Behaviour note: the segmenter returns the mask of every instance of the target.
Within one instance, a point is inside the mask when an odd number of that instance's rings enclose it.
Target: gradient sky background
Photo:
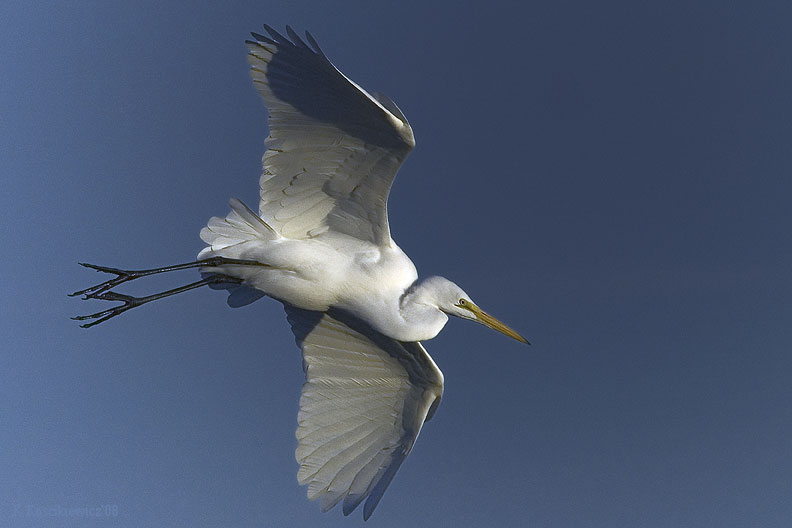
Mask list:
[[[297,484],[294,434],[302,373],[298,351],[279,304],[267,299],[233,311],[220,291],[196,291],[139,309],[88,331],[68,317],[105,308],[65,296],[106,278],[77,266],[78,260],[133,269],[190,261],[202,246],[197,233],[211,215],[224,215],[232,195],[255,207],[267,115],[248,77],[243,40],[264,23],[310,30],[334,63],[361,86],[390,95],[410,119],[418,144],[399,175],[390,198],[391,232],[424,275],[440,273],[461,284],[481,305],[525,334],[535,344],[530,349],[477,325],[454,321],[427,347],[447,377],[445,398],[367,525],[374,527],[433,526],[630,527],[788,527],[792,516],[792,297],[792,4],[786,1],[542,2],[326,2],[260,1],[242,3],[124,2],[3,3],[0,7],[0,151],[3,279],[0,283],[0,525],[25,527],[276,526],[360,526],[362,514],[321,513]],[[125,289],[134,295],[195,280],[197,273],[184,272]],[[53,515],[53,508],[101,507],[115,506],[118,515],[91,519]]]

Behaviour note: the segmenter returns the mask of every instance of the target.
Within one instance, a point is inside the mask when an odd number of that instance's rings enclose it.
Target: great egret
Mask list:
[[[307,485],[308,499],[318,499],[324,512],[343,500],[343,512],[348,515],[365,499],[364,519],[368,519],[417,438],[423,423],[434,414],[443,392],[443,375],[419,341],[435,338],[451,315],[481,323],[527,344],[523,337],[479,308],[461,288],[449,280],[436,275],[419,281],[415,266],[390,237],[386,205],[389,189],[400,165],[415,144],[411,127],[398,107],[383,94],[369,94],[334,67],[309,33],[305,35],[310,47],[287,25],[288,38],[265,25],[269,37],[253,33],[254,41],[246,41],[253,82],[269,110],[270,137],[266,140],[258,215],[236,199],[230,200],[231,212],[224,218],[211,218],[200,236],[208,244],[194,262],[139,272],[82,264],[117,277],[71,295],[124,303],[107,310],[74,319],[91,321],[81,326],[90,327],[147,302],[206,285],[229,290],[228,304],[236,308],[266,295],[282,302],[303,357],[306,381],[302,388],[297,433],[298,482]],[[133,297],[112,291],[116,286],[147,275],[196,267],[203,273],[200,281],[145,297]]]

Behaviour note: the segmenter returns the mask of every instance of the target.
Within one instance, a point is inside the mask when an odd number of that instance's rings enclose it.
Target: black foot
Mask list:
[[[116,274],[117,277],[97,285],[69,294],[69,296],[74,296],[85,295],[84,299],[94,298],[99,299],[104,299],[101,294],[122,283],[144,276],[145,271],[134,271],[124,270],[85,263],[78,263],[82,266],[106,273]]]
[[[73,320],[82,321],[92,319],[98,319],[89,323],[81,324],[81,328],[89,328],[103,322],[145,302],[144,298],[138,298],[110,291],[104,291],[101,293],[95,293],[85,297],[85,299],[91,298],[96,299],[112,301],[121,301],[124,303],[109,309],[92,314],[72,317]],[[79,295],[85,292],[78,292],[72,295]]]

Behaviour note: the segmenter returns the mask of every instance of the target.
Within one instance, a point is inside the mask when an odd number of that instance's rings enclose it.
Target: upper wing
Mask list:
[[[310,35],[306,33],[310,47],[287,25],[290,40],[264,25],[271,38],[253,33],[255,41],[247,41],[252,78],[269,111],[270,132],[262,162],[260,217],[287,238],[307,238],[332,230],[380,245],[389,245],[390,237],[387,216],[387,199],[391,184],[400,165],[415,144],[411,128],[398,108],[386,96],[373,97],[338,71],[327,58]]]
[[[296,457],[299,463],[298,482],[308,485],[308,499],[319,498],[322,511],[327,511],[343,499],[343,513],[349,515],[365,498],[364,519],[368,519],[404,459],[409,453],[424,421],[431,417],[442,396],[443,376],[421,344],[399,342],[374,331],[358,320],[338,312],[325,313],[306,311],[285,304],[288,319],[302,351],[306,380],[302,390],[298,420]]]

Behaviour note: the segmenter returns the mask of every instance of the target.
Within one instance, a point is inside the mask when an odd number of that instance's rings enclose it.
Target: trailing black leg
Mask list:
[[[106,273],[115,274],[117,277],[91,287],[69,294],[71,296],[85,295],[84,299],[94,298],[101,299],[100,295],[123,283],[142,277],[167,272],[199,267],[211,267],[225,265],[262,266],[267,267],[267,265],[256,261],[235,259],[219,257],[210,258],[187,263],[146,270],[124,270],[85,263],[80,263],[82,266]]]
[[[113,301],[121,301],[123,304],[90,315],[76,316],[71,319],[82,321],[92,319],[97,319],[79,326],[88,328],[110,319],[126,311],[149,302],[212,284],[227,283],[240,284],[243,280],[218,274],[213,274],[199,281],[175,288],[143,297],[135,297],[106,290],[124,281],[120,281],[112,285],[100,288],[96,291],[86,290],[82,292],[76,292],[75,296],[88,291],[85,298]],[[172,269],[159,268],[163,271],[171,271]],[[119,270],[109,271],[115,274]],[[132,276],[128,281],[138,277]],[[119,275],[119,278],[127,275]]]

